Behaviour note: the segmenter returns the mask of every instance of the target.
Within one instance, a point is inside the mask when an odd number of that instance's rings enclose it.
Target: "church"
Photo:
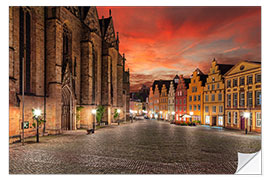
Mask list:
[[[129,120],[129,90],[130,86],[129,77],[129,71],[125,67],[125,54],[120,54],[119,49],[119,32],[115,33],[113,21],[110,10],[109,17],[99,19],[96,7],[9,7],[9,133],[10,139],[21,138],[22,130],[22,118],[27,125],[24,130],[25,137],[31,136],[35,135],[35,129],[33,126],[32,109],[40,109],[46,122],[42,126],[41,132],[49,134],[58,134],[68,130],[85,129],[91,129],[95,120],[95,115],[91,111],[101,105],[105,109],[102,121],[108,125],[115,121],[114,117],[114,113],[116,109],[120,112],[119,120]]]

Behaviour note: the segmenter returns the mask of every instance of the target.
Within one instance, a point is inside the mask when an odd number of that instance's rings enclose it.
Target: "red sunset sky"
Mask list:
[[[216,58],[219,63],[235,64],[240,61],[244,60],[261,61],[261,7],[97,7],[99,18],[109,16],[109,10],[111,8],[115,31],[119,31],[120,43],[120,52],[125,53],[127,61],[127,66],[130,70],[131,91],[136,91],[144,84],[150,86],[155,79],[171,79],[177,74],[191,75],[198,66],[204,73],[208,73],[212,58]]]

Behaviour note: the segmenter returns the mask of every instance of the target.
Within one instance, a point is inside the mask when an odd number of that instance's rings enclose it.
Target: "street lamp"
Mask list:
[[[39,120],[38,119],[41,114],[41,110],[39,109],[34,109],[33,113],[34,115],[34,119],[35,119],[37,124],[36,125],[36,142],[39,142]]]
[[[245,133],[247,134],[247,133],[248,119],[250,115],[250,113],[248,112],[244,112],[244,116],[246,121]]]
[[[92,109],[91,113],[92,111],[92,113],[95,117],[93,121],[93,131],[92,131],[94,134],[95,129],[96,115],[96,109]]]
[[[191,120],[191,124],[192,122],[192,118],[193,112],[190,112],[191,119],[190,117]]]

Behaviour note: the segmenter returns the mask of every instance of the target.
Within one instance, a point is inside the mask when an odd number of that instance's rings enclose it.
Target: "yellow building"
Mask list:
[[[259,62],[244,61],[237,64],[230,70],[225,74],[225,84],[226,88],[225,97],[225,127],[229,128],[261,132],[261,63]]]
[[[203,115],[204,117],[203,110],[203,98],[204,86],[207,76],[208,75],[205,75],[197,68],[193,73],[191,77],[191,81],[189,85],[189,87],[187,91],[187,113],[192,117],[188,120],[193,121],[199,121],[203,124],[204,124],[204,120]]]
[[[225,111],[224,106],[225,98],[224,96],[225,92],[225,88],[224,84],[223,75],[230,70],[233,66],[234,65],[222,64],[217,64],[217,61],[214,59],[212,63],[204,89],[204,124],[210,125],[213,126],[219,126],[224,127],[224,115]]]
[[[165,84],[162,84],[162,87],[160,95],[160,118],[166,120],[168,120],[168,90]]]

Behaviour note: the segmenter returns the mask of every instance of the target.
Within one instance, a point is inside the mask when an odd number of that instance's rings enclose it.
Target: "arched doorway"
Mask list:
[[[64,130],[72,130],[73,128],[73,107],[72,98],[72,94],[68,86],[64,86],[62,89],[62,108],[61,125],[61,129]]]

